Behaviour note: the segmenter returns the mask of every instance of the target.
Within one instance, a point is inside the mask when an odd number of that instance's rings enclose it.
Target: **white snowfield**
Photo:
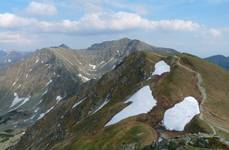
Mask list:
[[[20,103],[21,104],[17,106],[17,108],[23,105],[28,101],[30,100],[30,96],[28,97],[26,97],[20,98],[16,92],[14,94],[14,99],[10,107],[10,108],[15,106]]]
[[[90,79],[86,77],[79,73],[78,76],[85,82],[90,80]]]
[[[183,131],[186,125],[187,124],[191,121],[194,116],[200,113],[198,101],[193,97],[189,96],[190,97],[186,97],[182,102],[178,103],[173,107],[167,110],[166,111],[164,115],[163,123],[166,129],[168,130]]]
[[[96,65],[90,64],[89,65],[92,69],[96,69]]]
[[[151,74],[154,75],[159,75],[159,76],[165,73],[170,72],[170,67],[167,63],[162,60],[162,61],[157,62],[155,65],[155,69],[153,73]]]
[[[46,83],[46,87],[47,86],[52,83],[52,79],[50,80]]]
[[[87,99],[87,97],[85,97],[81,99],[72,106],[72,109],[76,107],[81,104],[81,103]]]
[[[109,126],[117,123],[124,119],[141,114],[149,112],[154,107],[155,107],[157,102],[152,95],[152,92],[149,86],[145,86],[139,90],[127,100],[124,102],[127,103],[131,102],[128,106],[114,116],[105,126]]]
[[[54,106],[52,106],[52,107],[48,109],[45,113],[41,113],[37,119],[38,120],[42,119],[43,117],[53,109],[54,109]]]
[[[56,99],[57,103],[59,103],[63,98],[61,96],[57,96]]]
[[[91,113],[92,115],[99,111],[101,109],[107,104],[109,103],[109,100],[108,99],[106,100],[95,110]]]

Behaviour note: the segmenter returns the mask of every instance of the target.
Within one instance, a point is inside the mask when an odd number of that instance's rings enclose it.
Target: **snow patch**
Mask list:
[[[16,85],[17,82],[15,82],[17,81],[13,82],[12,86]]]
[[[23,101],[23,98],[19,98],[18,94],[15,92],[14,95],[14,99],[10,107],[12,107],[19,103]]]
[[[78,75],[83,81],[87,81],[90,80],[90,79],[86,77],[81,74],[78,74]]]
[[[154,75],[161,75],[167,72],[170,72],[170,67],[167,63],[163,61],[160,61],[156,63],[155,66],[155,71],[151,74]]]
[[[114,116],[105,126],[109,126],[117,123],[129,117],[135,116],[140,114],[147,113],[154,107],[155,107],[157,102],[153,96],[152,97],[152,92],[149,86],[148,85],[143,87],[139,90],[127,100],[124,102],[127,103],[131,102],[130,104],[121,111]]]
[[[40,108],[38,106],[34,111],[36,114],[38,112]]]
[[[116,65],[113,65],[112,68],[112,70],[115,69]]]
[[[55,107],[53,105],[52,107],[48,109],[45,113],[41,113],[38,118],[37,120],[40,120],[41,119]]]
[[[82,103],[86,98],[87,97],[84,98],[78,102],[75,103],[72,107],[72,109],[76,107]]]
[[[187,124],[191,121],[194,116],[200,113],[198,101],[193,97],[189,96],[191,97],[186,97],[182,102],[178,103],[173,107],[167,110],[166,111],[164,115],[163,123],[166,129],[168,130],[183,131],[186,125]]]
[[[60,102],[63,98],[61,96],[57,96],[56,99],[57,103],[59,103],[59,100]]]
[[[45,115],[45,113],[41,113],[38,118],[37,120],[38,120],[42,119]]]
[[[93,111],[92,115],[99,111],[101,109],[107,104],[109,103],[109,99],[107,99],[94,111]]]
[[[50,80],[46,83],[46,87],[47,86],[52,83],[52,79]]]
[[[16,105],[20,103],[21,104],[16,107],[17,108],[18,108],[23,105],[30,100],[30,96],[28,97],[20,98],[16,92],[14,94],[14,99],[10,107],[10,108],[15,106]]]
[[[9,64],[10,63],[13,61],[10,59],[7,60]]]
[[[36,58],[35,64],[39,62],[39,57],[37,60]]]
[[[47,94],[48,90],[47,88],[42,94],[43,97],[45,94]]]
[[[90,64],[89,65],[92,69],[96,69],[96,65]]]
[[[24,98],[22,103],[16,107],[18,108],[26,103],[30,100],[31,96]]]
[[[20,83],[17,88],[18,89],[22,87],[22,85]]]

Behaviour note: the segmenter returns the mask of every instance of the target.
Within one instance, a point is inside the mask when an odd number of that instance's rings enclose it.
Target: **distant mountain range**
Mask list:
[[[226,57],[222,55],[216,55],[214,56],[210,56],[212,57],[204,58],[207,60],[218,65],[227,70],[229,70],[229,57]]]
[[[4,68],[21,60],[27,55],[30,53],[28,52],[23,52],[9,51],[5,51],[0,49],[0,69],[3,68]]]

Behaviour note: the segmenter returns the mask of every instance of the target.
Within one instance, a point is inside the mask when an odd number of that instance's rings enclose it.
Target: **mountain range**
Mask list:
[[[209,61],[218,65],[227,70],[229,70],[229,57],[226,57],[222,55],[216,55],[206,58],[205,59]]]
[[[229,113],[228,108],[229,72],[213,64],[198,57],[168,48],[155,47],[141,41],[124,38],[122,39],[94,44],[86,49],[72,49],[64,44],[56,47],[44,48],[24,56],[21,60],[1,69],[0,70],[0,148],[5,149],[14,149],[18,150],[33,149],[67,149],[71,150],[78,149],[88,150],[93,149],[115,149],[159,149],[172,147],[183,149],[208,148],[215,148],[228,149],[229,131]],[[179,141],[188,140],[185,144]],[[200,140],[204,142],[194,142]]]
[[[29,52],[23,52],[9,51],[5,51],[0,49],[0,69],[4,68],[21,60],[23,60],[23,58],[25,58],[28,54],[29,56]]]

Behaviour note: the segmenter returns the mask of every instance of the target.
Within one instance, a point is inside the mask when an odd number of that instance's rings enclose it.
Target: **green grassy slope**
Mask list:
[[[218,134],[223,136],[229,139],[229,108],[228,110],[229,102],[229,72],[228,72],[221,68],[209,62],[203,60],[194,56],[186,54],[184,54],[182,58],[182,62],[186,65],[195,70],[201,74],[203,78],[203,85],[206,90],[207,95],[207,99],[206,100],[202,105],[204,110],[203,114],[203,118],[214,126]]]
[[[182,133],[203,131],[212,132],[209,128],[208,122],[217,127],[227,129],[228,121],[226,117],[228,113],[227,108],[227,77],[228,73],[220,68],[193,56],[181,54],[177,57],[169,56],[162,56],[154,53],[146,52],[139,52],[130,55],[118,66],[112,71],[104,75],[100,80],[87,83],[81,88],[77,95],[72,97],[68,101],[61,103],[43,119],[38,122],[33,126],[29,128],[16,147],[18,149],[32,148],[33,149],[68,149],[72,150],[77,149],[114,149],[135,147],[136,149],[140,149],[157,139],[161,135],[161,131],[165,131],[161,123],[165,111],[188,96],[193,96],[202,104],[202,96],[197,85],[198,80],[194,71],[199,72],[203,78],[203,86],[206,90],[208,96],[207,100],[203,103],[204,110],[203,115],[207,124],[196,121],[191,122],[189,129]],[[154,96],[157,101],[157,106],[148,113],[126,119],[115,125],[104,128],[105,125],[112,117],[126,106],[123,102],[144,85],[150,85]],[[171,66],[171,72],[160,76],[156,76],[150,79],[149,78],[154,69],[155,63],[163,59]],[[93,112],[103,103],[105,99],[109,99],[109,103],[100,110],[93,114]],[[73,105],[83,99],[86,99],[79,105],[72,109]],[[183,65],[192,69],[193,72],[179,65],[178,60]],[[228,133],[216,131],[220,135],[224,136]],[[176,132],[170,132],[175,136],[181,134]],[[215,105],[219,98],[222,104],[221,104]],[[224,80],[225,86],[220,86]],[[215,90],[220,93],[214,93]],[[220,118],[221,122],[217,122]],[[208,115],[212,113],[215,115]]]

